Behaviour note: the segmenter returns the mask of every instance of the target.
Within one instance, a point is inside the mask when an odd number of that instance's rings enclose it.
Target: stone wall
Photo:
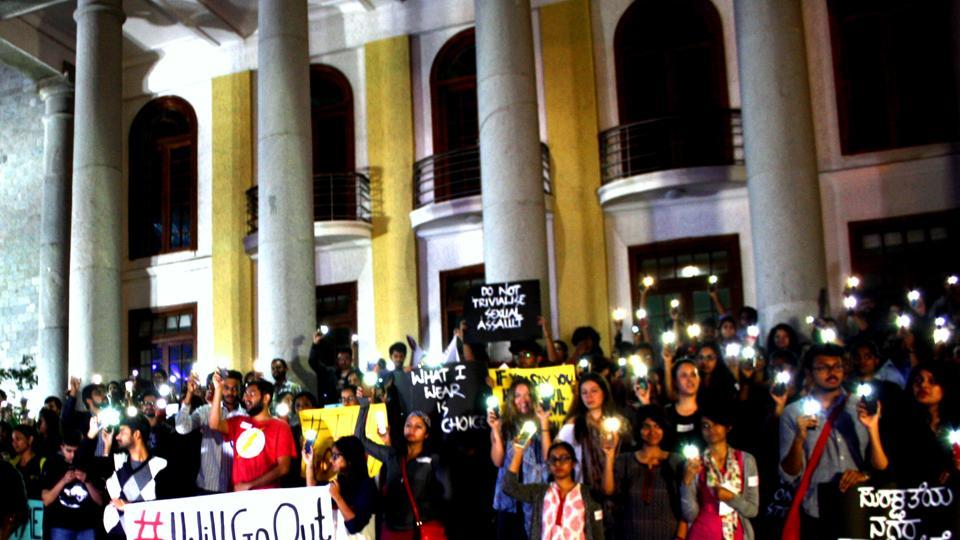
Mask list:
[[[19,362],[23,355],[36,355],[38,346],[38,296],[40,213],[43,170],[43,105],[34,83],[12,68],[0,64],[0,367],[8,367]]]

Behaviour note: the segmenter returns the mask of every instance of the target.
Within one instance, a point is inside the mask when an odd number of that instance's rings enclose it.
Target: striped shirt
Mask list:
[[[205,491],[224,493],[229,491],[234,452],[231,443],[218,431],[209,428],[209,419],[211,408],[211,404],[205,404],[191,412],[191,407],[187,405],[181,407],[176,416],[176,431],[180,434],[185,435],[199,428],[202,434],[200,454],[201,459],[200,467],[196,482],[197,486]],[[221,406],[221,416],[225,419],[235,416],[244,414],[241,407],[229,413],[225,407]]]

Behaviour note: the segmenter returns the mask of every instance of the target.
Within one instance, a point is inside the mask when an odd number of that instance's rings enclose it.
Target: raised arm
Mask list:
[[[363,398],[359,408],[357,421],[354,435],[360,440],[368,454],[383,463],[386,463],[393,456],[394,452],[391,447],[376,443],[368,438],[366,434],[366,425],[370,404],[368,398]]]
[[[211,429],[225,434],[229,434],[229,426],[226,420],[222,418],[221,412],[222,392],[222,388],[223,382],[219,372],[215,371],[213,375],[214,393],[210,409],[208,424]]]

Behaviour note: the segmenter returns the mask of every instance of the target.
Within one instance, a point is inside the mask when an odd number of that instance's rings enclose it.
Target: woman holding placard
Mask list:
[[[375,482],[368,476],[367,459],[362,442],[353,435],[339,438],[333,445],[330,455],[329,468],[337,476],[329,482],[330,495],[335,507],[335,525],[334,540],[373,540],[375,536],[375,527],[372,518],[375,511],[377,492]],[[312,448],[313,440],[309,432],[305,435],[302,455],[302,459],[306,466],[306,483],[309,488],[316,485]]]
[[[727,442],[727,435],[733,424],[733,416],[724,403],[704,407],[702,414],[702,433],[708,447],[702,455],[693,447],[683,449],[686,460],[680,491],[682,517],[691,524],[686,540],[753,540],[754,534],[749,519],[757,515],[759,499],[759,478],[755,459],[748,453],[730,447]]]
[[[442,467],[438,455],[425,452],[431,425],[430,417],[422,411],[411,411],[404,424],[402,441],[394,447],[377,444],[366,437],[366,425],[370,402],[363,398],[360,408],[355,433],[369,455],[382,462],[385,470],[385,479],[382,485],[384,515],[380,535],[381,540],[444,540],[446,536],[444,526],[440,519],[445,502],[450,499],[451,489],[448,475]]]

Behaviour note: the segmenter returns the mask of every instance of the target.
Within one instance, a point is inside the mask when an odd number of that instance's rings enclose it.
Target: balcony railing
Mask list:
[[[319,174],[313,176],[314,222],[338,221],[342,220],[371,222],[371,203],[369,178],[363,174],[357,172],[341,173]],[[247,203],[247,215],[248,235],[258,230],[258,185],[246,191]]]
[[[686,168],[743,164],[743,132],[740,110],[730,109],[720,109],[695,115],[670,116],[651,119],[615,127],[600,133],[601,169],[603,183],[657,171]]]
[[[479,146],[473,146],[430,156],[418,161],[414,165],[414,208],[420,208],[428,204],[443,202],[481,194],[481,180]],[[541,156],[542,178],[544,193],[551,194],[550,165],[549,149],[546,144],[541,143]]]

